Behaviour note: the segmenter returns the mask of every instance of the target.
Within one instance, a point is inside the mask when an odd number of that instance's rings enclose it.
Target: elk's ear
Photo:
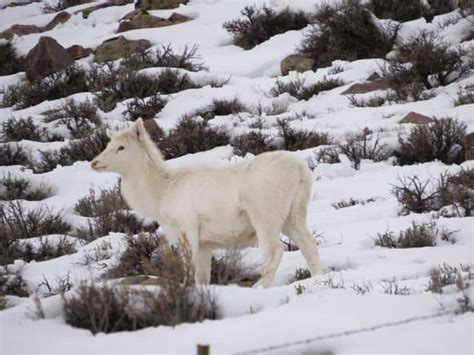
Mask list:
[[[111,131],[113,130],[107,128],[106,130],[106,134],[109,138],[113,138],[112,137],[114,133],[114,131]]]
[[[146,130],[144,126],[142,118],[140,118],[136,120],[134,128],[134,134],[136,139],[140,141],[141,139],[142,141],[146,133]]]

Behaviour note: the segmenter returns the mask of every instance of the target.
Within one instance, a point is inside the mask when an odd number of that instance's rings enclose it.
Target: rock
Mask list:
[[[281,63],[280,67],[283,75],[287,75],[291,71],[304,72],[308,71],[312,69],[315,63],[316,62],[312,59],[300,54],[293,54],[286,57]]]
[[[163,9],[171,9],[179,7],[180,4],[185,4],[189,1],[187,0],[138,0],[135,4],[135,8],[138,9],[148,10]]]
[[[145,14],[138,14],[130,20],[122,21],[120,24],[117,32],[123,32],[136,29],[161,27],[168,26],[173,24],[171,21],[158,17],[153,16]]]
[[[472,133],[467,134],[464,139],[465,159],[466,160],[474,160],[474,132],[470,132]]]
[[[135,1],[133,0],[109,0],[110,3],[114,6],[121,6],[133,3]]]
[[[348,89],[341,93],[341,95],[346,95],[361,94],[371,92],[377,90],[385,90],[389,88],[388,84],[384,78],[380,78],[373,81],[362,83],[358,83],[351,85]]]
[[[173,12],[171,16],[167,19],[173,23],[181,23],[186,22],[192,20],[192,18],[178,13]]]
[[[148,12],[140,9],[136,10],[135,10],[125,15],[121,20],[130,20],[141,14],[144,15],[148,14]]]
[[[93,53],[93,50],[90,48],[85,48],[82,46],[78,45],[75,45],[68,47],[66,50],[71,56],[74,60],[80,59],[88,56]]]
[[[42,32],[40,28],[38,26],[32,25],[14,25],[0,33],[0,38],[9,39],[7,40],[12,39],[14,35],[21,36],[22,36],[34,33],[38,33]]]
[[[51,30],[57,26],[59,24],[65,23],[66,22],[70,19],[71,15],[70,13],[66,11],[62,11],[55,16],[43,29],[43,31],[47,31]]]
[[[403,124],[407,123],[416,124],[427,124],[435,121],[434,120],[434,119],[428,116],[423,115],[412,111],[413,112],[410,112],[402,118],[402,119],[398,122]]]
[[[50,37],[42,36],[39,40],[38,44],[30,50],[26,57],[26,75],[29,80],[32,80],[44,77],[65,68],[73,62],[73,58],[71,56],[57,41]]]
[[[108,2],[106,3],[105,3],[89,7],[86,8],[81,10],[76,11],[75,14],[80,13],[82,13],[82,17],[85,19],[87,19],[90,14],[91,13],[95,11],[100,9],[109,7],[113,5],[113,4]]]
[[[134,52],[144,51],[152,45],[148,40],[126,40],[123,36],[119,36],[105,41],[96,49],[95,54],[94,61],[97,62],[111,61],[116,60]]]

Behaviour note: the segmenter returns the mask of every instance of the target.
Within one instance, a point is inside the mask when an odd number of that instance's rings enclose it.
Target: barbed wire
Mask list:
[[[252,354],[266,352],[280,349],[298,345],[302,345],[311,343],[317,341],[334,338],[356,334],[376,330],[387,327],[391,327],[412,322],[440,317],[445,315],[454,314],[454,311],[450,310],[448,311],[441,311],[437,313],[429,315],[413,317],[398,321],[386,323],[378,324],[373,326],[350,330],[324,335],[314,337],[301,340],[263,347],[250,350],[236,352],[232,354],[239,355]]]

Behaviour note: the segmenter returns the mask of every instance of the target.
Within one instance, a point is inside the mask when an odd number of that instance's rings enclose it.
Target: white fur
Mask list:
[[[149,137],[140,118],[133,127],[113,134],[107,148],[92,161],[92,167],[99,171],[111,171],[122,175],[121,192],[131,207],[141,214],[157,220],[163,228],[168,239],[174,244],[183,233],[187,237],[191,246],[196,273],[196,282],[209,284],[212,249],[223,248],[245,247],[259,243],[263,253],[263,274],[258,284],[266,288],[270,286],[282,257],[283,249],[279,239],[280,233],[284,233],[298,245],[313,275],[320,272],[317,245],[306,226],[307,207],[311,186],[310,171],[304,162],[288,152],[274,152],[261,154],[251,161],[223,167],[196,166],[184,168],[171,168],[163,159],[161,154]]]

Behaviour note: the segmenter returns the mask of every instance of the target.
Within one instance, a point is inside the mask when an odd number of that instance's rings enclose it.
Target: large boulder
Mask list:
[[[399,123],[406,124],[410,123],[411,124],[426,124],[434,122],[434,119],[428,116],[424,115],[411,111],[400,120]]]
[[[131,53],[143,51],[150,47],[151,43],[147,40],[126,40],[123,36],[119,36],[105,41],[96,49],[94,59],[95,62],[113,61],[122,58]]]
[[[293,54],[286,57],[281,63],[280,68],[283,75],[287,75],[291,71],[302,72],[311,71],[315,64],[315,61],[312,59],[300,54]]]
[[[93,50],[90,48],[84,48],[83,46],[79,45],[75,45],[71,46],[66,49],[67,51],[71,56],[74,60],[80,59],[88,56],[93,53]]]
[[[173,24],[177,23],[181,23],[186,22],[192,20],[192,18],[188,16],[174,12],[173,12],[171,16],[168,19],[169,22],[170,20]]]
[[[62,11],[55,16],[43,29],[43,31],[48,31],[53,29],[58,25],[66,22],[71,18],[71,14],[70,13],[66,11]]]
[[[12,39],[14,35],[21,36],[22,36],[34,33],[38,33],[42,32],[40,28],[38,26],[34,25],[21,25],[16,24],[7,29],[0,33],[0,38],[8,39],[8,40]]]
[[[465,159],[466,160],[474,160],[474,132],[470,132],[472,133],[467,134],[464,139]]]
[[[50,37],[42,36],[39,40],[38,44],[30,50],[26,57],[26,74],[28,79],[31,80],[44,77],[65,68],[73,62],[73,59],[69,53],[57,41]]]
[[[372,81],[367,82],[363,83],[358,83],[351,85],[348,89],[341,93],[341,95],[347,95],[362,94],[378,90],[385,90],[389,88],[389,86],[387,82],[384,78],[379,78]]]
[[[184,4],[188,3],[189,0],[138,0],[135,4],[135,8],[138,9],[146,10],[165,9],[171,9],[179,7],[180,4]]]
[[[136,29],[148,28],[163,27],[168,26],[173,24],[171,21],[158,17],[146,14],[138,14],[129,20],[122,21],[120,24],[117,32],[123,32]]]

